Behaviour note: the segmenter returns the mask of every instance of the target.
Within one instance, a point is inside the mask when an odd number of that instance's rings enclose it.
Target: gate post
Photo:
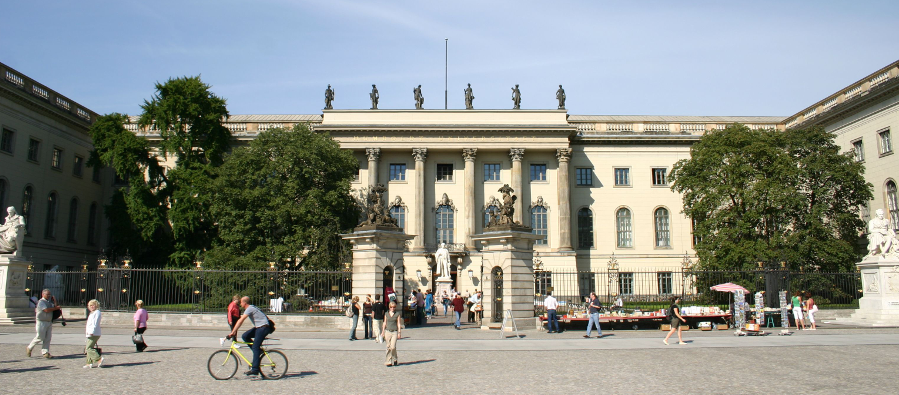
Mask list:
[[[403,273],[403,260],[406,241],[412,239],[416,236],[403,233],[397,226],[362,225],[356,228],[353,233],[340,235],[343,239],[347,240],[353,245],[352,254],[352,296],[359,296],[362,301],[367,294],[375,295],[381,293],[385,284],[385,269],[391,266],[396,274]],[[404,298],[401,290],[402,282],[397,286],[395,281],[393,287],[397,292],[398,311],[402,311]],[[388,284],[390,279],[386,279]],[[384,298],[386,304],[386,294]]]
[[[503,310],[511,310],[514,319],[521,319],[516,322],[519,328],[532,329],[536,327],[534,312],[534,289],[533,246],[535,241],[546,236],[533,234],[530,228],[514,224],[488,227],[484,233],[472,236],[472,241],[480,241],[483,246],[482,252],[485,269],[485,283],[491,285],[482,287],[483,293],[482,305],[484,309],[483,317],[500,317],[500,323],[489,323],[496,318],[482,322],[482,329],[493,327],[499,328],[503,311],[497,311],[500,305]],[[494,295],[495,291],[501,290],[502,295]],[[493,283],[500,280],[501,276],[502,285]]]

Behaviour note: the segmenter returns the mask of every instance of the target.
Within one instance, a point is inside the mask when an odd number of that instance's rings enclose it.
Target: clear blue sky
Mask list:
[[[511,108],[511,86],[521,84],[523,109],[554,108],[557,84],[565,85],[569,113],[588,115],[790,115],[899,58],[896,27],[899,1],[493,1],[267,0],[165,1],[33,1],[6,1],[0,9],[0,61],[97,112],[139,114],[139,105],[153,94],[153,83],[177,76],[200,74],[218,95],[226,97],[231,114],[291,114],[320,113],[327,83],[336,89],[335,109],[368,108],[371,83],[378,84],[382,108],[414,108],[412,88],[421,83],[428,108],[444,108],[444,38],[449,38],[449,107],[462,108],[465,83],[473,84],[476,108]]]

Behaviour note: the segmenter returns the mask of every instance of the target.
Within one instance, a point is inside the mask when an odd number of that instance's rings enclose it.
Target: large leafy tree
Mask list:
[[[683,194],[684,213],[695,221],[694,233],[701,240],[695,247],[703,269],[752,269],[757,261],[786,261],[792,269],[817,267],[823,270],[847,270],[862,254],[857,240],[864,225],[859,216],[859,207],[872,198],[872,186],[863,179],[864,166],[854,161],[849,154],[841,154],[831,135],[821,128],[782,131],[770,130],[751,130],[743,125],[735,124],[725,129],[710,132],[691,148],[691,158],[676,162],[672,172],[672,189]]]
[[[215,168],[221,164],[230,142],[230,131],[222,125],[228,116],[225,100],[211,93],[210,86],[202,82],[199,77],[183,77],[156,84],[156,94],[141,106],[143,111],[138,120],[139,126],[159,133],[160,139],[157,145],[151,146],[148,141],[126,130],[123,125],[128,121],[127,115],[111,114],[100,117],[90,130],[95,147],[91,160],[92,164],[112,167],[118,176],[127,181],[127,187],[117,190],[105,211],[111,222],[111,231],[114,235],[114,247],[130,249],[137,262],[152,265],[167,264],[177,266],[188,266],[199,252],[210,247],[216,231],[208,214],[209,204],[208,186],[212,179]],[[161,160],[174,159],[174,166],[166,171]]]
[[[341,149],[337,143],[327,135],[313,132],[303,125],[298,125],[291,129],[275,129],[262,133],[247,146],[236,148],[217,171],[211,190],[211,212],[217,223],[219,237],[215,247],[207,253],[206,262],[208,267],[260,267],[274,255],[276,259],[292,259],[307,251],[302,263],[305,267],[319,269],[335,268],[339,265],[344,245],[338,234],[349,230],[357,224],[358,209],[350,193],[350,183],[355,174],[357,163],[351,152]]]

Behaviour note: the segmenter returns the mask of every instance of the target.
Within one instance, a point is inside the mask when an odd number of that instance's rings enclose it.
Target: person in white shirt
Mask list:
[[[102,317],[99,308],[99,303],[97,299],[93,299],[88,302],[88,309],[90,310],[90,314],[87,319],[86,328],[86,335],[87,339],[86,344],[86,360],[87,364],[82,367],[87,368],[93,368],[96,361],[96,367],[101,368],[104,358],[102,358],[97,350],[96,345],[101,335],[101,328],[100,326]]]
[[[544,301],[544,306],[547,311],[547,327],[548,333],[559,333],[559,326],[557,313],[558,303],[556,299],[551,295],[551,292],[547,292],[547,296]]]

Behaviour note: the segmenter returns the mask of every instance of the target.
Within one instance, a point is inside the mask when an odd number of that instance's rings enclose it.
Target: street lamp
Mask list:
[[[126,253],[122,258],[123,265],[122,268],[125,269],[131,269],[131,265],[132,259],[128,250],[126,248]]]
[[[106,269],[107,267],[106,262],[107,264],[108,259],[105,253],[105,252],[106,251],[101,249],[100,254],[99,254],[97,259],[98,263],[98,269]]]

